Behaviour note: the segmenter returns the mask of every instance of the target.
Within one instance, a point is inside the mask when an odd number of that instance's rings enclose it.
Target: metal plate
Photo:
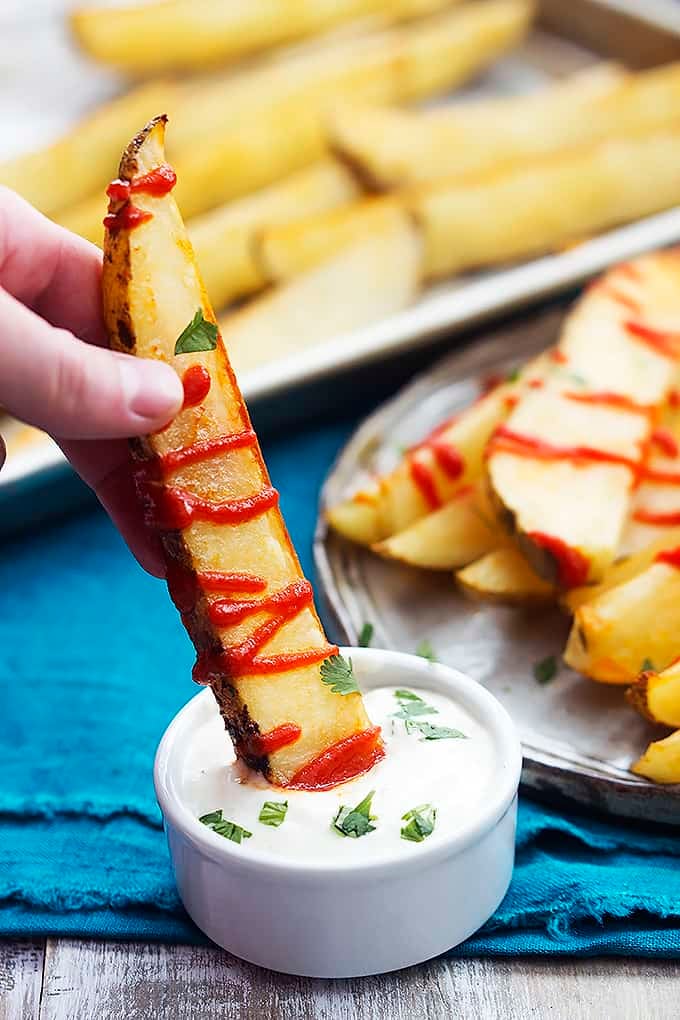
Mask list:
[[[468,673],[496,695],[516,721],[524,746],[523,784],[552,797],[565,797],[613,814],[668,823],[680,823],[680,787],[660,787],[629,773],[628,768],[650,741],[667,732],[644,721],[624,700],[622,690],[587,680],[562,665],[555,680],[542,687],[533,678],[533,664],[549,655],[561,656],[569,628],[569,619],[557,609],[521,609],[486,605],[469,601],[455,586],[451,574],[419,570],[383,560],[329,532],[321,512],[315,538],[315,557],[320,593],[331,616],[333,637],[354,644],[364,621],[375,624],[374,645],[413,652],[421,639],[429,638],[439,660]],[[321,497],[321,511],[368,481],[371,473],[387,471],[398,461],[400,450],[424,437],[439,421],[469,405],[479,393],[485,376],[510,370],[555,340],[563,312],[553,308],[440,361],[368,418],[349,441],[327,478]]]

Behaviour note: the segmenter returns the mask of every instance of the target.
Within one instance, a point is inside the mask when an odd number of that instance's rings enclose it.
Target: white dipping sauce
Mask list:
[[[366,691],[363,698],[372,723],[380,725],[387,755],[369,773],[324,793],[275,788],[237,762],[216,706],[214,716],[193,734],[182,777],[184,804],[197,817],[222,808],[224,818],[252,832],[252,837],[232,848],[245,854],[289,861],[342,864],[417,853],[460,831],[482,814],[499,766],[491,735],[471,714],[445,696],[419,688],[409,688],[438,713],[419,716],[417,720],[462,731],[466,737],[425,740],[418,731],[407,733],[404,720],[393,718],[400,708],[393,686]],[[371,808],[375,830],[359,838],[344,837],[331,826],[341,804],[354,808],[371,790],[375,790]],[[432,804],[437,812],[434,832],[421,843],[406,840],[400,836],[404,813],[423,804]],[[288,801],[286,820],[276,829],[257,820],[264,801]]]

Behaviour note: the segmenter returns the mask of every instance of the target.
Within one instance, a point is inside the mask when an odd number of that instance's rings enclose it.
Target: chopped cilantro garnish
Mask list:
[[[240,844],[243,840],[251,837],[252,833],[232,821],[223,818],[223,814],[221,809],[203,815],[198,820],[218,834],[236,843]]]
[[[343,695],[358,692],[359,688],[353,673],[352,661],[344,659],[340,654],[336,654],[323,661],[320,668],[321,681],[330,687],[332,693]]]
[[[421,640],[416,648],[415,654],[434,663],[438,661],[437,659],[431,643],[428,639]]]
[[[641,665],[641,672],[654,671],[655,669],[654,665],[651,659],[646,656]]]
[[[406,812],[402,818],[407,824],[401,828],[401,838],[420,843],[434,831],[436,819],[436,810],[432,804],[424,804]]]
[[[273,827],[279,827],[285,819],[288,808],[288,801],[265,801],[259,814],[258,820],[264,824]]]
[[[533,671],[534,677],[537,682],[542,685],[546,685],[554,679],[558,671],[556,656],[552,655],[534,664]]]
[[[452,739],[467,739],[465,734],[461,731],[450,727],[434,725],[427,721],[417,721],[411,724],[411,728],[416,729],[422,734],[422,739],[427,740]]]
[[[369,622],[365,622],[363,625],[358,638],[358,647],[369,647],[372,641],[374,632],[374,628],[373,624]]]
[[[214,323],[204,319],[202,309],[199,308],[193,318],[177,339],[174,351],[175,355],[209,351],[215,350],[217,344],[218,328]]]
[[[372,799],[376,791],[371,791],[366,796],[355,808],[341,806],[332,822],[332,826],[337,832],[346,837],[358,838],[374,831],[376,827],[370,823],[376,818],[370,813]]]

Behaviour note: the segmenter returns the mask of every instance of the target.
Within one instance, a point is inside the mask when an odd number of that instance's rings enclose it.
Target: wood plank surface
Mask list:
[[[0,942],[0,1020],[38,1020],[39,1015],[41,990],[43,978],[44,944],[42,940],[23,940],[12,942]]]
[[[465,1020],[582,1020],[676,1020],[680,1011],[680,963],[625,960],[437,960],[423,966],[380,977],[331,982],[288,977],[246,965],[215,948],[67,940],[49,940],[47,947],[39,1020],[443,1020],[450,1017]],[[1,1020],[33,1020],[34,1013],[3,1012]]]

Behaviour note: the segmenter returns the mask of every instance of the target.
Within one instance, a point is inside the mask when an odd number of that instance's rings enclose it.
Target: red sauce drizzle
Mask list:
[[[285,588],[268,596],[251,600],[237,600],[221,599],[211,603],[208,610],[208,615],[211,621],[218,626],[227,626],[234,625],[249,616],[265,611],[279,611],[286,613],[294,606],[298,612],[304,605],[312,604],[313,594],[311,583],[304,579],[299,579]]]
[[[538,378],[534,378],[529,380],[528,384],[529,388],[534,389],[538,389],[543,388],[545,384],[543,379]]]
[[[198,442],[189,446],[167,453],[159,457],[162,467],[167,471],[174,470],[182,466],[199,462],[226,451],[251,446],[256,442],[255,433],[251,430],[244,431]]]
[[[653,484],[680,485],[680,472],[662,470],[645,466],[640,470],[640,481]]]
[[[201,587],[212,592],[255,592],[264,591],[267,586],[266,580],[256,575],[240,572],[206,571],[199,571],[196,575],[196,580]]]
[[[248,740],[248,750],[252,753],[259,756],[269,755],[297,741],[301,735],[302,731],[298,724],[286,722],[267,732],[254,735]]]
[[[182,378],[182,382],[184,393],[183,409],[196,406],[204,400],[210,390],[211,382],[211,378],[209,373],[205,367],[201,365],[193,365],[186,370]]]
[[[587,393],[575,392],[566,392],[561,394],[566,398],[576,402],[598,405],[615,407],[649,417],[654,411],[653,406],[641,404],[624,395],[613,392],[604,391]]]
[[[326,790],[367,772],[386,755],[380,735],[380,727],[375,726],[340,740],[304,766],[292,778],[286,786],[293,789],[322,791]]]
[[[680,406],[680,391],[676,389],[672,389],[668,395],[668,400],[669,406],[673,409],[678,409]]]
[[[603,295],[617,302],[635,314],[639,314],[641,310],[639,303],[629,296],[624,293],[612,284],[607,282],[603,282],[596,285],[596,290]]]
[[[135,206],[131,202],[127,202],[115,213],[108,212],[103,219],[103,223],[106,229],[111,233],[116,233],[124,229],[131,230],[152,218],[152,214],[142,210]]]
[[[123,206],[115,213],[109,210],[103,221],[104,225],[110,232],[115,233],[123,229],[131,230],[152,218],[152,214],[141,210],[132,203],[131,195],[136,192],[143,192],[158,198],[170,192],[176,183],[175,171],[167,164],[161,164],[159,167],[130,181],[118,179],[111,181],[105,192],[112,202],[124,202]]]
[[[550,354],[550,358],[555,362],[561,364],[566,364],[568,361],[568,357],[561,349],[557,348],[553,348]]]
[[[636,339],[640,341],[662,356],[675,360],[680,357],[680,334],[659,330],[637,320],[626,320],[623,324],[627,332]]]
[[[138,490],[142,501],[146,526],[163,530],[182,530],[197,520],[223,524],[241,524],[257,518],[278,504],[278,492],[270,486],[251,496],[219,502],[207,500],[179,487],[164,487],[142,479],[138,484]]]
[[[668,429],[659,427],[653,430],[651,434],[651,442],[655,445],[668,457],[673,458],[680,456],[680,449],[676,440],[672,433]]]
[[[633,518],[636,522],[659,526],[676,526],[680,525],[680,511],[660,512],[640,508],[633,512]]]
[[[423,441],[412,448],[411,453],[416,454],[420,451],[429,450],[439,468],[450,480],[455,481],[464,473],[464,459],[454,445],[442,437],[444,432],[454,424],[457,416],[453,416],[442,423]],[[412,456],[410,460],[409,467],[412,480],[419,489],[429,507],[434,510],[443,504],[438,492],[434,475],[430,466]]]
[[[571,588],[583,585],[587,581],[589,569],[589,561],[580,551],[570,546],[558,537],[539,532],[531,532],[527,537],[540,547],[545,549],[554,559],[556,563],[558,584],[563,588]]]
[[[659,552],[655,558],[655,562],[663,563],[676,568],[680,569],[680,547],[676,547],[676,548]]]
[[[487,448],[486,457],[498,452],[504,452],[519,456],[543,460],[570,460],[577,463],[600,462],[617,464],[627,467],[637,475],[639,468],[638,462],[619,454],[585,446],[564,447],[518,433],[505,426],[498,426]]]

